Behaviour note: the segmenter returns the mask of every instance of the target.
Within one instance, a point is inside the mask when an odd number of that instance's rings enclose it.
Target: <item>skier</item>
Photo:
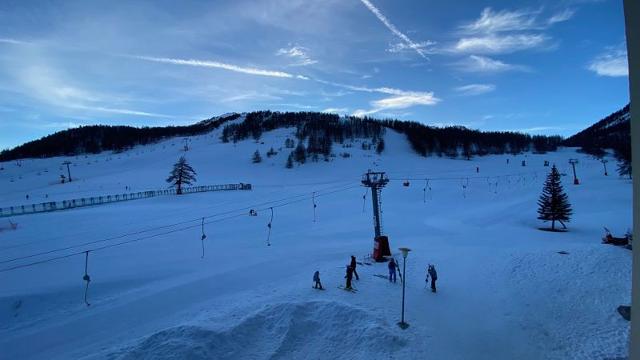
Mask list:
[[[476,172],[479,173],[479,166],[476,167]]]
[[[350,265],[353,270],[353,272],[356,278],[356,280],[359,280],[359,276],[356,270],[357,263],[356,260],[355,256],[352,255],[351,257],[351,261]]]
[[[434,265],[430,264],[428,265],[427,274],[427,281],[429,280],[429,276],[431,279],[431,288],[432,292],[436,292],[437,273]]]
[[[388,264],[389,274],[389,279],[390,283],[392,280],[395,284],[396,280],[396,269],[397,265],[393,258],[391,258]]]
[[[320,279],[319,271],[315,271],[314,276],[313,274],[314,288],[318,289],[323,290],[323,288]]]
[[[345,275],[346,280],[346,284],[345,288],[349,290],[351,290],[353,289],[351,285],[351,283],[353,275],[353,268],[349,265],[347,265],[346,268],[346,277]]]

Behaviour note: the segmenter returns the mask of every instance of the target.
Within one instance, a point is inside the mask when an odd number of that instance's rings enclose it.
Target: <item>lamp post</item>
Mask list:
[[[405,329],[409,327],[409,324],[405,322],[404,318],[405,300],[405,295],[406,275],[405,277],[406,269],[406,259],[408,255],[408,254],[411,250],[408,248],[402,247],[404,248],[399,248],[402,254],[403,258],[403,265],[402,288],[402,305],[401,320],[398,324],[400,328]]]

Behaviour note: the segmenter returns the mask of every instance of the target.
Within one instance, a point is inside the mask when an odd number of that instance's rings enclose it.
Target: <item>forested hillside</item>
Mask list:
[[[223,142],[235,142],[251,138],[258,140],[264,132],[280,128],[296,127],[295,140],[290,138],[284,147],[293,149],[291,155],[295,161],[304,162],[307,156],[317,160],[321,155],[326,159],[331,156],[334,144],[344,144],[346,140],[370,139],[361,146],[374,147],[379,152],[384,150],[384,131],[391,129],[404,134],[416,153],[423,156],[440,156],[469,158],[473,156],[506,153],[515,154],[527,151],[542,153],[556,150],[563,138],[556,136],[532,136],[527,134],[511,132],[485,132],[458,126],[439,128],[425,125],[421,123],[393,120],[378,120],[366,117],[341,117],[335,114],[312,112],[283,112],[259,111],[246,114],[243,121],[232,123],[227,122],[240,118],[240,113],[207,120],[188,126],[152,127],[137,128],[126,126],[86,126],[59,132],[0,153],[0,162],[22,158],[36,158],[87,153],[96,153],[107,150],[120,151],[136,145],[146,144],[170,137],[195,135],[205,133],[224,125],[222,136]]]
[[[0,152],[0,161],[6,161],[23,158],[42,158],[67,155],[74,155],[86,153],[98,153],[102,151],[121,151],[134,146],[148,144],[165,138],[177,136],[190,136],[205,133],[217,128],[224,123],[238,118],[240,114],[231,114],[206,120],[187,126],[147,127],[140,128],[128,126],[111,126],[99,125],[85,126],[61,131],[7,150]]]

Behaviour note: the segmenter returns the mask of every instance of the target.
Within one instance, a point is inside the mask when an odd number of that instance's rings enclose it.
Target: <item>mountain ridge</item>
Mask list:
[[[294,127],[298,129],[296,137],[309,153],[330,155],[331,143],[341,143],[347,137],[358,137],[369,138],[377,144],[382,132],[386,129],[391,129],[404,134],[416,153],[423,156],[435,155],[453,157],[461,156],[468,158],[472,156],[505,153],[518,153],[530,150],[538,152],[554,151],[563,139],[558,136],[532,135],[508,131],[486,131],[474,130],[461,126],[438,127],[430,126],[415,121],[381,120],[366,117],[362,118],[350,116],[344,117],[334,114],[315,112],[289,112],[258,111],[247,113],[233,113],[210,118],[188,126],[142,127],[93,125],[64,130],[1,152],[0,161],[9,161],[24,158],[36,158],[75,155],[105,151],[122,151],[137,145],[143,145],[171,137],[205,134],[225,124],[223,139],[231,136],[234,142],[252,137],[257,140],[262,132],[284,127]],[[243,117],[243,121],[235,124],[229,122]]]

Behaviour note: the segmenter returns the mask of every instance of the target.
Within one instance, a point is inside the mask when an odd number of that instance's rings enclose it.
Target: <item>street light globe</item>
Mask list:
[[[403,258],[407,258],[408,254],[411,250],[411,249],[404,247],[398,249],[401,251]]]

